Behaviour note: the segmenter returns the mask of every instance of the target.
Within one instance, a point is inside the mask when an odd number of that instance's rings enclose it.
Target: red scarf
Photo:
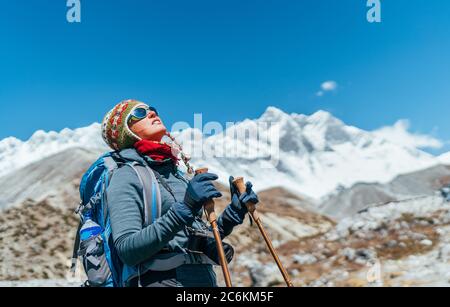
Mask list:
[[[171,159],[176,165],[179,160],[176,155],[177,155],[177,151],[167,144],[153,141],[145,140],[141,140],[134,144],[135,149],[142,155],[147,156],[153,160],[158,161],[163,161],[169,159]]]

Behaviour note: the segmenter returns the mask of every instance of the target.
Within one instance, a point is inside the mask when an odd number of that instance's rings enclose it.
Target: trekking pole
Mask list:
[[[276,263],[288,287],[294,287],[292,282],[288,273],[282,264],[276,251],[273,246],[272,242],[268,235],[263,226],[259,215],[256,209],[256,205],[250,202],[245,204],[252,218],[257,225]],[[240,194],[246,193],[246,186],[244,182],[244,177],[238,177],[232,182],[238,190]]]
[[[216,247],[218,252],[219,260],[223,273],[226,286],[228,287],[232,287],[231,277],[223,246],[217,222],[217,217],[214,209],[215,205],[213,200],[209,200],[204,206],[204,210],[207,218],[212,227],[213,232],[216,243]],[[197,175],[209,172],[207,168],[202,168],[195,171],[196,176]]]

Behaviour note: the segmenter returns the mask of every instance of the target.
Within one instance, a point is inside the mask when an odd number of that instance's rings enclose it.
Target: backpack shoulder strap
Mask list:
[[[147,226],[151,224],[158,218],[161,216],[161,212],[162,202],[160,190],[159,185],[154,172],[150,167],[141,165],[137,163],[128,164],[136,173],[143,188],[144,210],[144,225]]]

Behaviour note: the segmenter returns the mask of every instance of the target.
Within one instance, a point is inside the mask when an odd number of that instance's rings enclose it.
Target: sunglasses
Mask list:
[[[156,116],[159,116],[157,111],[154,107],[144,106],[136,108],[130,113],[130,121],[132,120],[137,121],[141,120],[147,117],[150,112],[154,112]]]

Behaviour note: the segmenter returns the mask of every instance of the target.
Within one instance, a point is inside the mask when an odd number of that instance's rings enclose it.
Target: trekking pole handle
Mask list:
[[[209,200],[205,203],[204,207],[205,211],[208,221],[212,222],[213,221],[217,221],[217,217],[214,208],[215,205],[213,200]],[[198,175],[210,172],[208,168],[200,168],[195,171],[195,174]]]
[[[259,216],[258,212],[256,209],[256,204],[252,203],[246,203],[250,216],[252,217],[259,229],[280,271],[288,287],[294,287],[289,274],[281,262],[280,258],[279,258],[278,254],[273,246],[272,242],[264,228]],[[243,177],[237,177],[233,182],[239,193],[242,194],[246,192],[246,186]]]
[[[242,194],[246,192],[246,186],[243,177],[237,177],[233,182],[239,193],[240,194]],[[249,212],[255,221],[255,222],[259,220],[259,215],[257,211],[256,210],[256,204],[252,203],[247,203],[245,204]]]
[[[224,277],[225,283],[227,287],[232,287],[231,277],[223,246],[217,221],[217,217],[215,211],[215,205],[214,200],[208,200],[204,206],[204,210],[207,218],[211,225],[215,241],[220,263]],[[200,168],[195,171],[196,175],[207,173],[209,172],[208,168]]]

